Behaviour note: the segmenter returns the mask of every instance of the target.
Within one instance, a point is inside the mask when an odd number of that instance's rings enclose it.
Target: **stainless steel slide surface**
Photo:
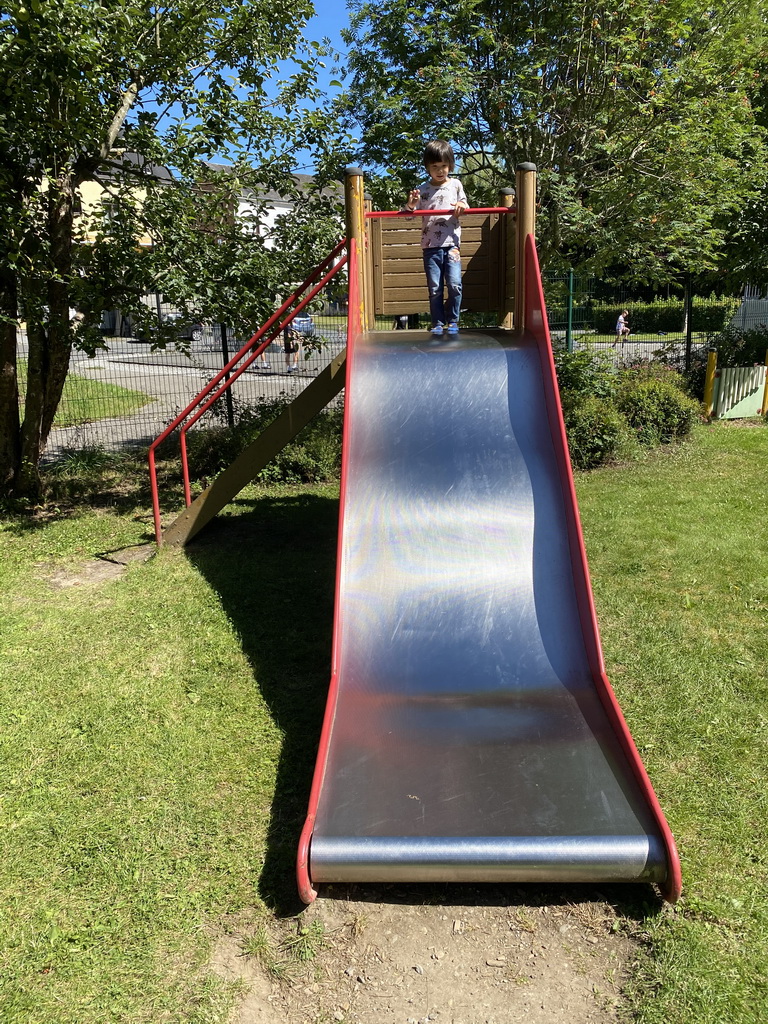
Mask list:
[[[462,332],[457,340],[436,341],[421,334],[397,332],[363,335],[355,348],[348,388],[346,474],[338,584],[336,657],[337,691],[309,856],[311,881],[664,881],[668,864],[658,824],[595,687],[582,632],[566,525],[563,487],[545,404],[542,363],[534,340],[513,340],[507,332]]]

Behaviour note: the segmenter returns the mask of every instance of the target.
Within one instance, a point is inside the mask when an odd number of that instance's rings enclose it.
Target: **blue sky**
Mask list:
[[[334,48],[343,54],[347,51],[340,35],[341,29],[347,27],[349,22],[349,13],[343,0],[313,0],[316,15],[308,22],[303,34],[307,40],[321,41],[327,37]],[[294,170],[301,172],[312,172],[309,153],[299,151],[296,155],[296,165]],[[334,91],[327,84],[336,77],[333,73],[332,60],[328,60],[323,79],[327,94],[332,95]]]
[[[344,49],[340,36],[341,29],[347,27],[349,19],[346,4],[339,0],[313,0],[316,14],[309,22],[306,29],[306,34],[308,38],[320,39],[327,36],[337,48]]]

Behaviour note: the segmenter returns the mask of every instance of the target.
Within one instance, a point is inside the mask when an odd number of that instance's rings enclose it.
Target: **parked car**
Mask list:
[[[178,339],[189,341],[192,346],[199,348],[220,351],[222,342],[222,327],[221,323],[206,324],[199,322],[190,322],[184,314],[178,311],[171,310],[163,313],[161,319],[163,326],[173,325],[175,329],[175,335]],[[231,328],[227,329],[227,341],[231,355],[247,340],[235,336]],[[154,340],[154,331],[137,330],[133,340],[150,343]]]
[[[315,333],[315,325],[312,316],[304,310],[295,316],[289,326],[300,334],[310,335]]]

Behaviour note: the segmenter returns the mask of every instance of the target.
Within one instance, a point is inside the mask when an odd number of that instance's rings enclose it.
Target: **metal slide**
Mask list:
[[[361,335],[349,358],[333,680],[298,869],[300,893],[311,901],[315,883],[389,881],[655,882],[670,900],[680,894],[679,865],[672,838],[604,673],[547,338],[496,331],[463,331],[456,340],[432,340],[428,335],[397,331]]]

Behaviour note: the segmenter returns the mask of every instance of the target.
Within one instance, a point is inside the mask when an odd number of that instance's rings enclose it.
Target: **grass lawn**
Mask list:
[[[602,470],[580,477],[578,490],[608,671],[677,840],[683,864],[684,897],[675,913],[647,920],[647,951],[638,983],[640,1022],[756,1022],[768,1020],[768,898],[768,576],[766,507],[768,503],[768,430],[720,424],[697,431],[696,444],[683,446],[669,456],[618,471]]]
[[[106,382],[86,378],[70,373],[65,382],[61,401],[58,407],[54,422],[54,428],[70,427],[111,417],[126,416],[153,401],[153,397],[144,393],[128,389]],[[26,361],[20,361],[18,367],[20,390],[23,395],[26,385]]]
[[[0,1002],[3,1024],[95,1024],[99,1022],[224,1024],[235,992],[213,978],[206,967],[212,931],[234,913],[251,915],[255,943],[270,914],[296,911],[293,871],[296,838],[304,815],[328,678],[338,502],[335,486],[250,488],[185,552],[169,550],[109,578],[110,559],[150,539],[148,507],[123,499],[0,523],[0,764],[4,853],[0,863]],[[622,925],[639,940],[639,959],[627,1005],[627,1017],[645,1024],[757,1024],[768,1019],[768,903],[766,888],[768,805],[768,567],[765,557],[768,429],[722,425],[698,429],[694,442],[634,465],[582,475],[577,484],[608,671],[681,850],[685,894],[676,909],[659,912],[652,902],[638,920],[636,898],[629,897]]]
[[[625,344],[637,344],[641,343],[648,346],[648,354],[657,349],[661,349],[668,345],[684,346],[687,338],[683,332],[669,332],[665,334],[637,332],[633,331],[625,341]],[[608,345],[612,346],[616,339],[614,333],[581,332],[578,327],[574,327],[575,340],[580,344],[586,343],[603,346]],[[704,344],[707,339],[707,334],[703,332],[693,332],[692,337],[692,343],[694,347]],[[558,336],[564,335],[565,329],[561,324],[552,329]]]
[[[109,383],[81,377],[71,373],[66,380],[61,402],[58,408],[54,422],[54,427],[68,427],[95,421],[109,417],[127,416],[155,400],[152,396]]]

